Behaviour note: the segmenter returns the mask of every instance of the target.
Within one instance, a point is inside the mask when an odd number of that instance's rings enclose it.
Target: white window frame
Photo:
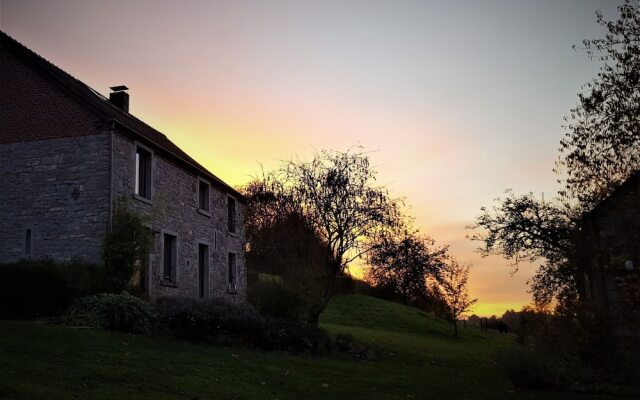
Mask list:
[[[134,166],[133,171],[134,177],[134,189],[133,193],[133,197],[144,202],[151,203],[153,197],[154,189],[153,181],[154,173],[153,162],[154,164],[154,153],[152,149],[146,146],[139,142],[135,141],[134,144]],[[148,187],[148,197],[143,196],[139,194],[138,185],[139,187],[139,176],[138,153],[138,149],[141,149],[145,152],[149,154],[149,169],[148,180],[149,178]]]

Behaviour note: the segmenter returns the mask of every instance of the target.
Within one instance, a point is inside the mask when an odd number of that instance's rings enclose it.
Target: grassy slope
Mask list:
[[[360,343],[370,343],[382,352],[383,360],[376,362],[328,357],[294,356],[241,349],[199,345],[169,340],[94,330],[73,329],[30,322],[0,321],[0,399],[64,399],[73,398],[112,399],[116,398],[159,399],[397,399],[423,398],[462,399],[591,398],[555,393],[536,393],[514,390],[492,361],[496,348],[510,345],[510,339],[505,336],[485,334],[473,329],[462,329],[460,339],[451,338],[451,326],[414,309],[363,296],[340,296],[335,299],[323,316],[323,326],[331,332],[351,332]]]

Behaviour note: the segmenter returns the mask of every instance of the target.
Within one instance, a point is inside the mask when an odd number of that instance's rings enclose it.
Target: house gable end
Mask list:
[[[87,135],[97,131],[96,124],[100,119],[72,97],[37,67],[9,45],[3,41],[0,50],[0,143],[9,143]]]

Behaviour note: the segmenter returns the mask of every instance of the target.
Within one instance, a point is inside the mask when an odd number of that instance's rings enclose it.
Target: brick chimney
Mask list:
[[[123,85],[111,87],[110,88],[112,91],[109,96],[109,101],[117,107],[124,111],[128,113],[129,111],[129,94],[127,93],[128,87]]]

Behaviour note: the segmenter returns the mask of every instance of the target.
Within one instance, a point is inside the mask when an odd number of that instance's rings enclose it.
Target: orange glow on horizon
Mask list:
[[[478,303],[466,316],[474,314],[483,317],[488,317],[495,316],[499,318],[503,315],[505,311],[512,310],[519,311],[526,305],[530,302],[515,302],[513,303]]]

